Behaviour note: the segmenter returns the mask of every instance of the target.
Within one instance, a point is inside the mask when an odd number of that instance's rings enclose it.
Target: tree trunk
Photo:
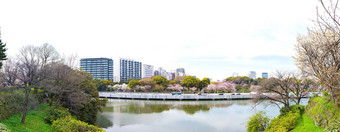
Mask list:
[[[24,107],[24,111],[23,116],[21,121],[24,125],[26,118],[26,116],[28,109],[29,95],[30,91],[29,87],[26,87],[25,90],[25,98]]]

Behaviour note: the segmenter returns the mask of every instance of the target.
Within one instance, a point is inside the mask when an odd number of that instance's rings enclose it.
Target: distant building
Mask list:
[[[93,75],[93,78],[102,79],[112,80],[113,82],[113,74],[114,76],[113,67],[113,60],[109,58],[84,58],[80,60],[80,66],[82,71],[86,71]]]
[[[155,70],[154,73],[155,76],[160,76],[160,72],[157,70]]]
[[[176,74],[177,73],[173,72],[171,74],[171,80],[174,80],[176,76]]]
[[[127,81],[130,79],[141,79],[142,77],[142,64],[141,62],[129,59],[124,59],[120,58],[116,70],[118,72],[114,72],[116,73],[116,78],[114,79],[118,79],[114,81],[118,82]]]
[[[238,75],[237,71],[236,73],[235,71],[232,75],[232,77],[237,77]]]
[[[183,68],[177,68],[176,71],[176,76],[185,76],[185,69]]]
[[[142,78],[149,78],[153,76],[154,74],[154,66],[145,64],[143,64],[142,73]]]
[[[268,73],[266,72],[262,72],[262,78],[265,78],[263,77],[268,78]]]
[[[249,76],[249,78],[256,79],[256,72],[254,71],[250,71]]]

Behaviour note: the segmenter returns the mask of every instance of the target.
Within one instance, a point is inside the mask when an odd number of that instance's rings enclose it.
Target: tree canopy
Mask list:
[[[6,48],[6,44],[2,42],[1,35],[1,30],[0,33],[0,69],[1,69],[3,64],[2,61],[7,59],[6,51],[7,49]]]
[[[185,76],[183,80],[182,81],[181,85],[188,88],[195,87],[199,87],[200,79],[197,78],[193,76]]]

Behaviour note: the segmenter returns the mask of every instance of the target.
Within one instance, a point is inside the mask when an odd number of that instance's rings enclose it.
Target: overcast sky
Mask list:
[[[249,71],[256,71],[258,78],[263,71],[271,73],[276,70],[297,70],[292,59],[297,33],[306,34],[306,27],[312,25],[311,19],[315,18],[315,9],[318,4],[317,0],[54,0],[0,0],[0,23],[2,40],[6,42],[9,56],[14,56],[18,53],[18,49],[25,45],[40,45],[44,43],[50,43],[62,54],[77,54],[79,58],[89,57],[128,58],[138,60],[145,64],[152,64],[155,68],[162,67],[169,71],[181,67],[185,68],[187,73],[201,78],[208,77],[214,80],[226,78],[236,72],[240,75],[247,75]]]

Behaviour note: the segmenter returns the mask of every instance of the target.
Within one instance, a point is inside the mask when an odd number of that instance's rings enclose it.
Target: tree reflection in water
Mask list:
[[[107,105],[103,110],[105,112],[110,112],[131,113],[135,114],[152,113],[160,113],[162,112],[172,110],[170,109],[182,110],[188,114],[192,115],[193,114],[200,111],[209,111],[211,107],[212,108],[224,108],[229,106],[236,102],[235,101],[231,102],[232,101],[156,101],[136,100],[110,100]],[[241,105],[247,104],[249,103],[241,100],[237,102]]]

